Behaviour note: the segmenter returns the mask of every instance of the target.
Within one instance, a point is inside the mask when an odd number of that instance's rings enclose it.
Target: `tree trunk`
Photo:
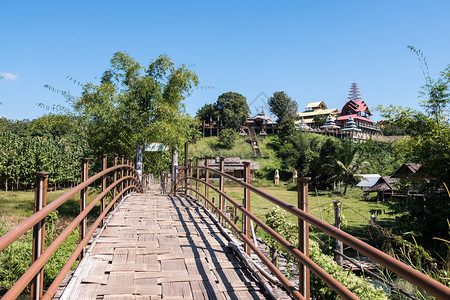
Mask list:
[[[344,190],[343,195],[346,195],[348,183],[346,180],[344,187]]]
[[[5,182],[5,191],[8,191],[8,179],[6,179]]]

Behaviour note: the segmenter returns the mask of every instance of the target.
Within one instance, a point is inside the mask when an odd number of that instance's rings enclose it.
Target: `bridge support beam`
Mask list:
[[[36,172],[35,193],[35,200],[34,211],[35,213],[39,211],[46,206],[47,198],[48,177],[49,172]],[[32,264],[40,257],[44,250],[45,246],[45,218],[43,220],[37,223],[33,228],[33,239],[32,260]],[[38,299],[42,298],[43,292],[43,284],[44,278],[43,267],[32,281],[31,290],[31,299]]]
[[[303,253],[309,258],[309,224],[305,221],[299,218],[298,219],[298,240],[299,250]],[[299,292],[303,295],[305,299],[310,299],[310,270],[306,266],[299,262]],[[307,177],[298,178],[298,208],[308,213],[308,183],[311,178]]]

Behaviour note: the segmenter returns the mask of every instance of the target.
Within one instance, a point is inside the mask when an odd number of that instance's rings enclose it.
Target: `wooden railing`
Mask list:
[[[12,243],[26,233],[29,229],[33,228],[33,253],[31,266],[1,299],[16,299],[31,281],[31,299],[50,299],[54,294],[73,264],[77,259],[81,260],[84,254],[86,245],[98,226],[104,224],[105,216],[116,204],[118,200],[123,198],[129,193],[135,191],[142,192],[139,176],[131,162],[122,156],[119,164],[118,156],[114,154],[113,165],[107,169],[107,156],[103,155],[101,172],[89,177],[88,170],[89,159],[82,159],[82,166],[81,183],[47,205],[47,172],[40,172],[36,174],[35,197],[35,213],[30,217],[11,230],[0,238],[0,252]],[[49,214],[75,195],[80,192],[80,213],[45,250],[45,219]],[[45,264],[69,235],[79,226],[79,244],[43,296],[43,269]],[[88,187],[101,179],[101,193],[87,205]],[[100,215],[88,230],[86,222],[86,215],[98,204],[100,204]],[[110,202],[106,205],[105,199],[110,191],[112,195]],[[107,187],[107,176],[112,178],[111,182]]]
[[[308,178],[299,178],[298,185],[298,207],[292,205],[255,187],[250,184],[250,163],[244,163],[245,175],[243,180],[234,177],[224,172],[224,158],[220,158],[220,169],[216,170],[208,167],[208,158],[204,166],[200,166],[197,158],[195,167],[192,163],[179,167],[178,177],[175,182],[174,191],[190,196],[194,195],[195,200],[203,202],[205,208],[220,216],[218,221],[222,224],[226,223],[242,240],[247,254],[253,251],[278,279],[288,292],[296,299],[310,299],[309,274],[310,270],[340,296],[345,299],[357,299],[359,298],[310,259],[308,246],[310,225],[314,226],[323,232],[347,245],[420,288],[439,299],[450,299],[450,288],[436,281],[422,273],[347,233],[313,216],[308,213]],[[251,212],[251,206],[250,202],[251,192],[264,198],[298,218],[298,234],[299,246],[297,247],[289,242],[253,214]],[[296,288],[258,248],[251,240],[250,221],[256,224],[290,253],[295,257],[299,265],[299,288]],[[224,178],[243,187],[244,193],[244,198],[243,202],[233,199],[224,192]],[[242,212],[242,228],[238,227],[227,215],[225,202],[232,204],[234,208]],[[215,187],[210,181],[211,173],[219,178],[219,188]],[[211,190],[219,195],[218,206],[209,196]]]

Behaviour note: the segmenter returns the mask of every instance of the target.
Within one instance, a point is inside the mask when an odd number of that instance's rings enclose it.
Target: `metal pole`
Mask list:
[[[251,237],[251,229],[250,218],[246,215],[243,214],[243,228],[244,233],[247,237],[249,240]],[[244,208],[249,212],[251,211],[250,190],[246,188],[244,188]],[[250,183],[251,170],[250,169],[250,162],[243,162],[244,166],[244,180],[246,183]],[[251,253],[251,249],[247,242],[246,244],[245,242],[245,251],[250,257]]]
[[[192,159],[190,159],[189,162],[189,167],[190,165],[189,172],[189,177],[192,177],[193,173],[193,167],[192,169],[193,163]],[[192,198],[192,185],[193,187],[192,179],[189,179],[190,188],[190,192],[189,193]]]
[[[114,154],[113,159],[113,166],[117,166],[118,158],[118,154]],[[117,180],[117,170],[114,170],[113,180],[113,184],[115,184]],[[114,187],[113,190],[113,199],[115,199],[116,195],[116,187]],[[116,203],[115,202],[113,206],[114,208],[116,207]]]
[[[143,167],[142,161],[143,157],[143,146],[139,140],[136,144],[136,169],[139,175],[139,178],[142,183]]]
[[[200,199],[198,195],[199,189],[200,170],[198,169],[199,163],[199,158],[196,158],[196,167],[197,165],[196,172],[196,179],[197,177],[196,186],[196,199],[198,200]]]
[[[205,196],[209,201],[209,186],[207,185],[205,185]],[[208,185],[209,183],[209,170],[206,170],[205,175],[205,181]],[[209,168],[209,157],[206,157],[205,166],[207,168]],[[209,209],[209,204],[205,200],[206,208]]]
[[[102,157],[102,169],[103,171],[107,169],[107,154],[103,154]],[[103,192],[106,188],[106,175],[103,175],[102,177],[101,192]],[[100,214],[102,214],[105,208],[105,197],[102,197],[101,201],[100,210]],[[104,224],[104,218],[102,218],[102,220],[100,224],[102,227]]]
[[[341,229],[341,209],[342,209],[340,201],[333,201],[335,216],[335,226],[336,228]],[[343,254],[343,244],[341,240],[336,239],[336,251]],[[336,260],[337,264],[341,267],[342,270],[343,264],[343,257],[340,255],[336,255]]]
[[[178,153],[176,145],[173,150],[172,157],[172,176],[171,181],[172,179],[171,186],[172,184],[174,188],[173,189],[174,195],[176,195],[176,189],[177,175],[178,157]]]
[[[35,213],[41,210],[46,205],[47,199],[48,175],[50,174],[47,172],[36,172],[35,193],[35,198],[34,211]],[[45,246],[45,217],[33,227],[33,237],[32,260],[32,264],[40,257],[44,250]],[[31,299],[38,299],[42,298],[43,293],[43,289],[44,273],[42,268],[32,281],[31,290]]]
[[[88,179],[89,159],[90,158],[83,158],[82,161],[81,183],[82,183]],[[86,207],[87,200],[88,196],[88,188],[86,187],[80,191],[80,213],[83,212]],[[86,232],[86,217],[80,222],[79,231],[79,242],[81,242],[85,236]],[[85,252],[85,247],[80,253],[79,257],[79,261],[84,258]]]
[[[122,167],[120,171],[120,178],[123,178],[124,176],[124,167]],[[125,164],[124,163],[124,155],[121,155],[120,160],[121,165]],[[124,181],[121,182],[120,191],[123,191],[124,189],[124,183],[125,185]],[[122,200],[124,196],[122,193]]]
[[[226,203],[225,205],[225,200],[223,196],[219,194],[219,207],[222,212],[225,213]],[[219,188],[221,192],[224,192],[224,176],[220,175],[220,177]],[[224,157],[220,157],[220,172],[224,172],[224,162],[225,158]],[[223,226],[224,224],[223,219],[221,215],[219,215],[219,223]]]
[[[309,257],[309,224],[302,219],[298,218],[298,245],[299,250]],[[307,213],[308,211],[308,183],[311,178],[307,177],[298,177],[298,208],[302,210]],[[299,262],[299,292],[303,295],[305,299],[310,299],[310,270],[306,266]]]
[[[187,185],[188,169],[188,142],[185,142],[184,147],[184,181],[184,188],[187,189]],[[187,194],[186,191],[185,194]]]

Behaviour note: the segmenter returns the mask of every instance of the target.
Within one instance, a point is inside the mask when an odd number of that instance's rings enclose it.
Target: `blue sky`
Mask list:
[[[448,20],[450,1],[380,0],[372,1],[143,1],[21,1],[0,0],[0,72],[4,78],[0,80],[0,115],[12,119],[33,119],[47,113],[38,103],[66,105],[64,97],[44,88],[45,84],[80,95],[80,88],[68,80],[68,75],[83,83],[90,82],[97,83],[98,79],[107,68],[114,51],[125,51],[144,66],[161,54],[168,55],[177,65],[185,64],[199,75],[201,88],[197,89],[185,100],[186,110],[192,117],[203,104],[215,102],[220,94],[230,91],[243,93],[254,115],[274,91],[284,91],[297,102],[301,111],[308,102],[325,101],[329,108],[343,108],[352,81],[358,83],[363,98],[369,106],[396,104],[419,108],[418,92],[424,81],[419,62],[406,45],[412,45],[422,50],[427,57],[431,75],[436,76],[450,63],[450,26]]]

